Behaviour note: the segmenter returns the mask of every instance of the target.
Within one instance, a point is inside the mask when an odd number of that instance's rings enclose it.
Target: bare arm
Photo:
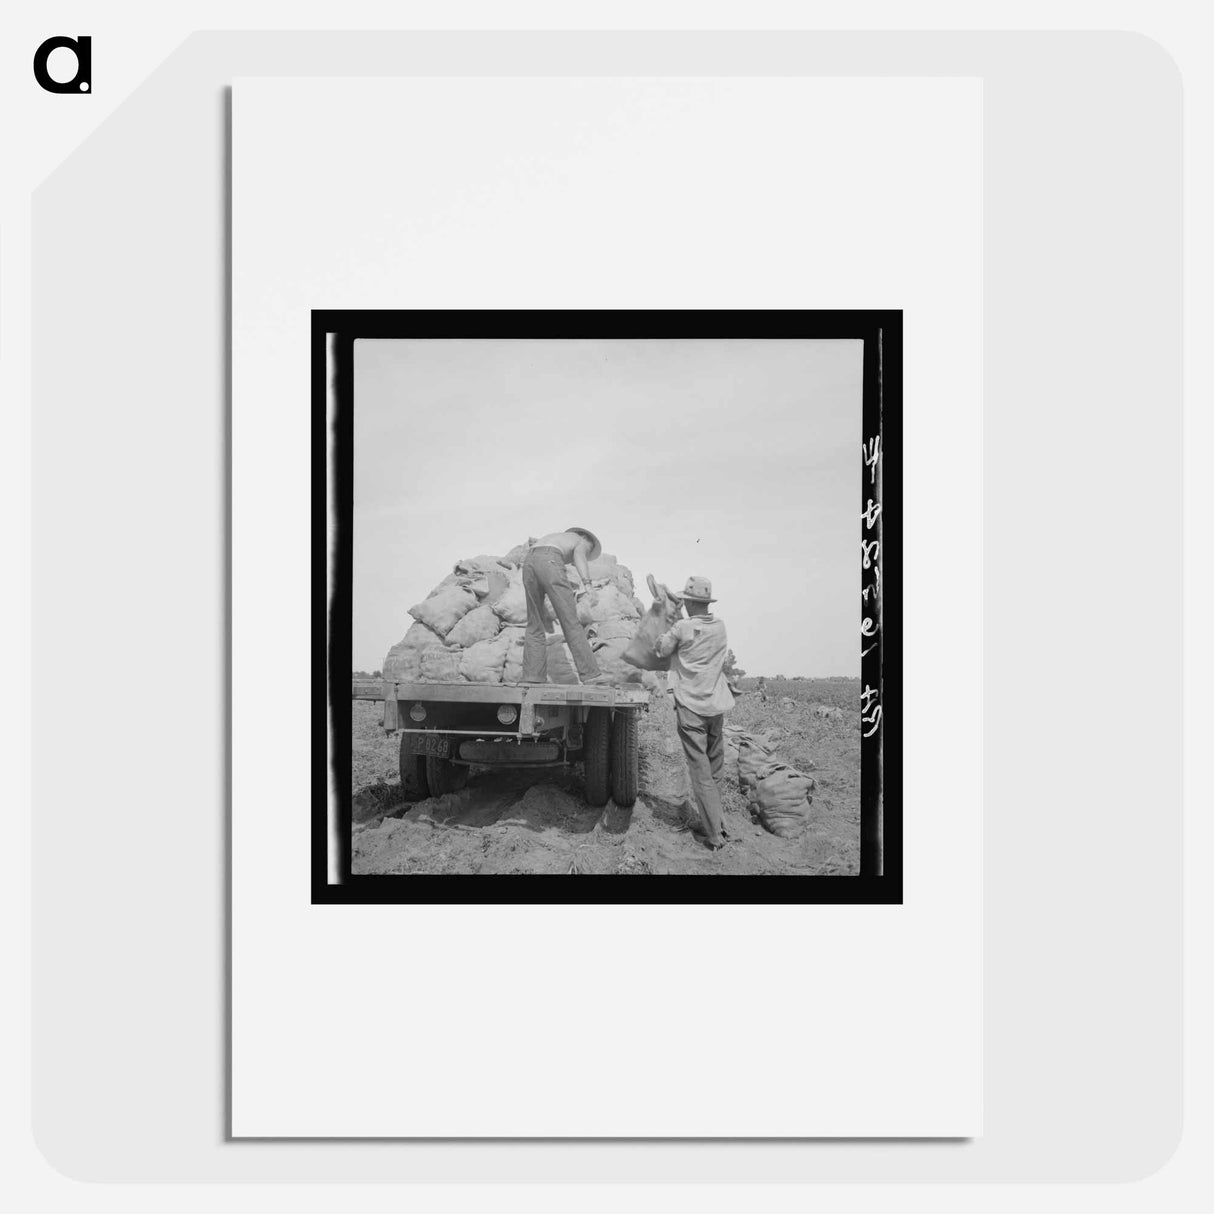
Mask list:
[[[583,583],[589,583],[590,576],[586,554],[588,543],[583,540],[576,545],[573,552],[573,563],[576,570]]]

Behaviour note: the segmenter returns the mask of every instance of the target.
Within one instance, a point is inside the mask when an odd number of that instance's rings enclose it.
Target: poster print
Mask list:
[[[901,313],[893,312],[319,312],[313,314],[314,902],[901,902],[900,611]]]

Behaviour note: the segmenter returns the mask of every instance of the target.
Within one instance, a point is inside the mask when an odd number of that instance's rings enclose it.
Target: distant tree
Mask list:
[[[382,673],[379,669],[373,672],[372,677],[377,679],[382,677]]]
[[[745,677],[746,671],[737,666],[736,658],[732,649],[728,649],[724,663],[723,672],[729,680],[735,681]]]

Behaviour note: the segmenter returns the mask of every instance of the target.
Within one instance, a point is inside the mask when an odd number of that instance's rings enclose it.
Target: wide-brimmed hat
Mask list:
[[[586,538],[590,543],[590,550],[587,556],[587,560],[594,560],[601,554],[602,546],[599,540],[593,533],[586,529],[579,527],[568,527],[565,531],[581,535]]]
[[[717,601],[712,595],[712,587],[711,582],[708,578],[696,576],[690,576],[687,581],[681,596],[683,599],[700,602],[709,603]]]

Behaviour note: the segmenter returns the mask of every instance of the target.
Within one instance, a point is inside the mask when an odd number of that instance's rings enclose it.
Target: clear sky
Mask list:
[[[737,661],[749,674],[823,676],[860,674],[861,341],[757,340],[540,341],[359,339],[354,356],[354,435],[353,662],[356,669],[375,671],[412,622],[407,612],[465,556],[503,553],[527,538],[572,526],[587,527],[633,572],[640,599],[647,604],[646,573],[679,589],[691,573],[710,577]]]

